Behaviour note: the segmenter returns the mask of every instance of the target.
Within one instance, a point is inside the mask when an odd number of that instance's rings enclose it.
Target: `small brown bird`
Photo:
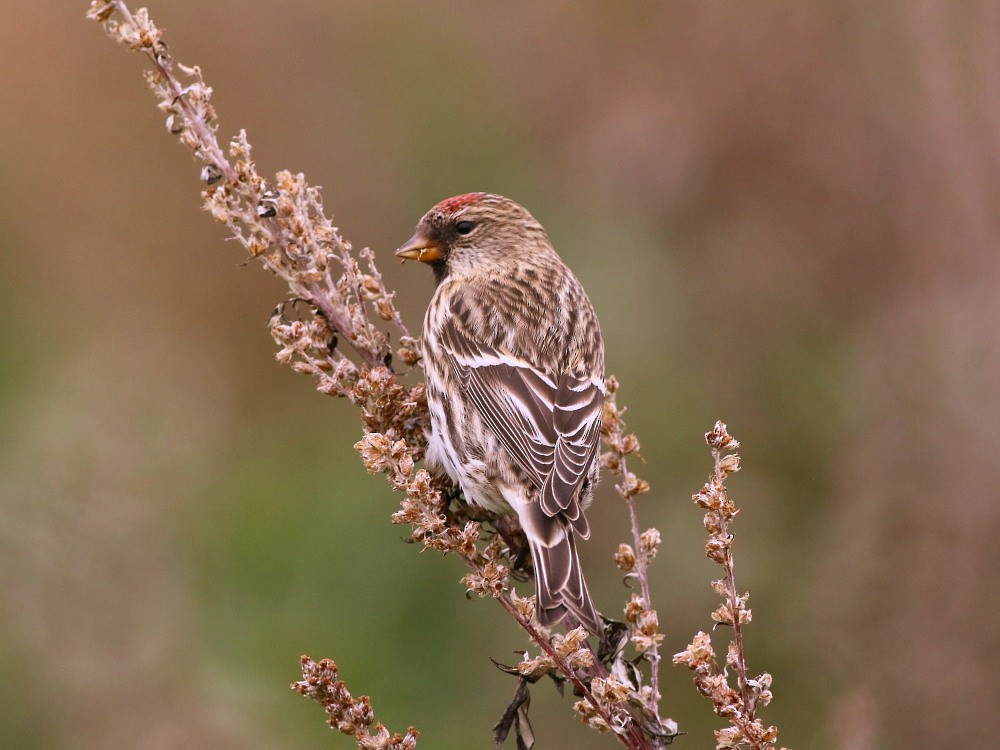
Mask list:
[[[524,207],[499,195],[472,192],[439,202],[421,219],[413,237],[395,252],[398,257],[430,264],[438,284],[424,319],[423,356],[432,429],[427,455],[428,467],[446,473],[461,487],[467,500],[498,514],[515,512],[528,541],[535,569],[538,619],[544,624],[582,625],[596,635],[604,630],[581,571],[575,537],[589,538],[590,530],[584,511],[591,502],[599,471],[597,455],[605,390],[603,342],[596,314],[579,281],[558,257],[541,225]]]

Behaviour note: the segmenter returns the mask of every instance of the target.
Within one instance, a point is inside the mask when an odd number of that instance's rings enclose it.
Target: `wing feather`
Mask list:
[[[440,342],[451,358],[462,385],[483,420],[540,491],[540,507],[548,517],[563,515],[583,537],[589,536],[589,528],[578,502],[579,489],[590,470],[599,444],[604,388],[601,379],[543,373],[529,362],[474,337],[460,322],[459,316],[452,316],[440,329]]]

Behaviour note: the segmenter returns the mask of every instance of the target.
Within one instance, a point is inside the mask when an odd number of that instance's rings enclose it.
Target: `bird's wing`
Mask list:
[[[479,339],[462,324],[459,316],[452,316],[441,328],[440,341],[453,363],[463,389],[487,425],[518,464],[540,489],[540,507],[548,517],[562,515],[585,537],[589,535],[587,523],[578,502],[578,491],[589,471],[599,444],[604,385],[600,378],[546,373],[522,357],[515,356]]]

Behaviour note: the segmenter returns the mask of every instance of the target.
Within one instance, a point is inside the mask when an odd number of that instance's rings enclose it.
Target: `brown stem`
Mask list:
[[[749,689],[744,651],[744,645],[740,615],[741,607],[738,606],[732,553],[731,546],[727,546],[724,551],[724,568],[726,573],[727,595],[730,614],[732,620],[737,654],[737,680],[745,710],[751,722],[755,717],[755,712]],[[724,481],[725,475],[720,465],[722,456],[719,449],[713,448],[713,455],[715,466],[715,479],[720,484]],[[723,516],[722,527],[722,533],[728,537],[728,521]]]
[[[173,65],[169,57],[157,53],[156,45],[142,48],[174,96],[173,102],[182,112],[187,124],[195,134],[204,159],[216,167],[229,183],[239,185],[239,176],[224,154],[212,129],[191,103],[173,70]],[[320,311],[329,324],[359,355],[370,367],[381,363],[381,353],[359,346],[356,342],[357,334],[346,311],[331,300],[329,294],[316,282],[310,282],[305,287],[303,296]],[[262,219],[261,223],[267,230],[271,244],[279,248],[287,255],[289,239],[273,219]],[[111,0],[116,9],[131,26],[137,26],[135,19],[123,0]],[[272,272],[291,284],[297,283],[282,268],[264,258],[264,262]]]
[[[646,608],[652,609],[648,569],[648,556],[642,552],[637,510],[634,496],[629,496],[627,500],[634,548],[637,552],[636,557],[636,573],[640,583],[640,587]],[[653,709],[658,720],[660,719],[659,712],[659,704],[661,696],[659,689],[659,669],[660,657],[658,647],[655,645],[646,653],[651,665],[650,672],[650,682],[653,692]],[[627,468],[624,458],[621,458],[622,472],[627,475]]]
[[[553,661],[560,673],[567,677],[579,692],[595,709],[608,726],[613,726],[613,717],[594,697],[588,686],[551,645],[547,638],[527,619],[522,616],[506,593],[502,593],[497,598],[502,607],[510,613],[538,647]],[[657,750],[650,740],[633,721],[625,734],[613,733],[623,745],[631,750]],[[604,676],[608,674],[599,660],[595,657],[594,666],[598,676]],[[475,568],[475,563],[466,559],[468,566]]]
[[[356,332],[348,317],[347,311],[341,306],[336,305],[330,299],[318,282],[309,282],[305,288],[309,302],[315,306],[325,318],[330,327],[343,337],[362,358],[368,366],[374,366],[382,364],[379,353],[356,345]]]
[[[166,79],[175,97],[174,101],[180,106],[192,129],[197,133],[199,142],[203,148],[207,148],[212,161],[229,182],[235,184],[239,181],[237,174],[218,145],[215,135],[210,128],[196,112],[184,96],[184,91],[172,70],[172,65],[165,64],[151,46],[143,49],[159,73]],[[117,11],[133,26],[137,26],[134,18],[123,0],[112,0]]]

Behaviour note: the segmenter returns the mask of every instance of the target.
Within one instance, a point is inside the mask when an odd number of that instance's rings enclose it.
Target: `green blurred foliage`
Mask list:
[[[641,512],[665,536],[653,583],[668,655],[710,624],[714,566],[703,557],[700,515],[689,500],[710,469],[701,434],[721,417],[743,442],[744,471],[730,482],[737,503],[737,577],[756,615],[747,632],[750,668],[774,674],[776,699],[766,714],[789,746],[852,749],[991,745],[999,630],[982,598],[996,598],[999,386],[1000,15],[994,2],[891,4],[800,2],[292,3],[174,1],[150,7],[180,61],[200,64],[215,92],[224,137],[246,127],[263,172],[305,170],[352,243],[373,246],[414,330],[432,290],[430,275],[392,264],[391,252],[436,199],[478,188],[507,194],[531,208],[588,289],[602,318],[609,355],[654,488]],[[0,33],[0,288],[8,313],[0,334],[0,676],[8,687],[0,709],[2,748],[351,747],[324,727],[318,708],[287,690],[301,653],[335,658],[354,693],[371,693],[378,717],[395,730],[417,724],[425,747],[482,747],[514,686],[487,659],[514,660],[526,643],[494,604],[463,598],[460,563],[403,543],[388,518],[397,501],[381,478],[367,476],[351,447],[361,431],[355,414],[276,363],[264,324],[283,288],[252,265],[198,207],[198,169],[167,133],[140,79],[141,61],[103,38],[80,3],[24,4]],[[597,602],[613,614],[628,597],[609,558],[626,533],[625,513],[605,485],[583,554]],[[678,747],[710,747],[717,721],[682,669],[663,665],[664,707],[686,733]],[[570,700],[539,684],[531,703],[540,747],[611,747],[573,720]]]

